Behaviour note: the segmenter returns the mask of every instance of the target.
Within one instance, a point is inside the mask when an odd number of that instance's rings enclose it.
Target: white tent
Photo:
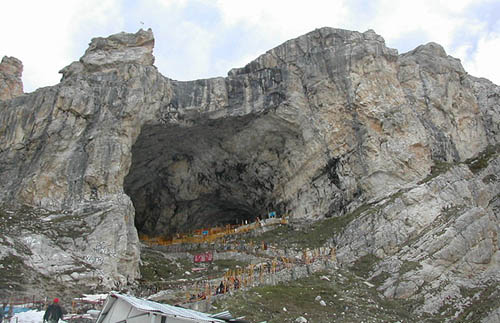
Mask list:
[[[227,322],[216,318],[208,314],[188,309],[141,299],[132,296],[113,293],[107,297],[106,302],[102,310],[97,319],[96,323],[175,323],[212,322]]]

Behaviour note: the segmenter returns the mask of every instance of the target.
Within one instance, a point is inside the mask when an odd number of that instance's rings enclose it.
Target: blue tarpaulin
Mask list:
[[[26,312],[32,310],[32,309],[24,307],[15,307],[14,305],[13,309],[13,313],[14,315],[18,313]],[[8,305],[5,309],[5,314],[6,316],[9,312],[9,307]]]

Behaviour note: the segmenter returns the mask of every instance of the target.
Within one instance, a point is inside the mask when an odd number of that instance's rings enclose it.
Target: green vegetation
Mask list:
[[[461,301],[462,306],[453,302],[457,299],[451,299],[450,302],[445,302],[439,311],[439,313],[436,318],[441,321],[452,316],[459,315],[452,321],[465,323],[470,322],[479,322],[493,310],[500,307],[500,288],[497,284],[493,283],[484,288],[470,288],[460,287]]]
[[[417,270],[422,268],[422,266],[419,262],[413,261],[403,261],[399,271],[400,275],[404,275],[403,274],[408,272]]]
[[[319,275],[315,275],[309,278],[297,280],[284,284],[279,284],[275,286],[264,286],[254,288],[244,294],[238,293],[235,297],[222,299],[214,304],[217,308],[228,309],[240,316],[245,316],[245,319],[254,322],[266,321],[270,323],[275,322],[292,322],[299,316],[304,316],[309,320],[315,322],[329,322],[333,321],[337,313],[341,313],[344,309],[342,302],[338,302],[334,295],[341,292],[340,288],[335,288],[333,284],[320,280]],[[321,306],[315,299],[319,294],[328,306]]]
[[[183,274],[182,268],[180,268],[174,263],[169,259],[165,258],[162,254],[153,252],[147,249],[142,251],[141,258],[142,262],[140,266],[140,270],[141,274],[143,280],[150,282],[157,281],[165,279],[173,279],[178,276]]]
[[[28,230],[35,233],[42,233],[54,239],[62,236],[75,238],[80,237],[90,231],[83,220],[84,216],[64,215],[58,216],[50,221],[40,221],[41,217],[46,217],[61,213],[51,212],[42,209],[38,209],[24,205],[9,211],[5,206],[0,206],[0,232],[4,232],[8,233],[13,232],[17,232],[21,230]]]
[[[383,285],[388,278],[392,276],[388,273],[386,272],[382,272],[379,274],[371,278],[370,282],[374,284],[378,287]]]
[[[0,268],[2,268],[2,275],[0,275],[0,290],[6,290],[10,289],[19,290],[24,290],[23,285],[27,283],[28,278],[25,274],[25,269],[26,267],[21,257],[16,256],[12,254],[10,254],[4,258],[0,258]]]
[[[257,243],[265,242],[284,246],[297,246],[301,248],[309,248],[314,249],[322,246],[335,235],[342,233],[351,222],[362,215],[369,214],[376,212],[379,209],[369,204],[366,204],[359,207],[355,210],[345,215],[317,221],[306,227],[294,229],[292,226],[283,226],[247,240]]]
[[[487,146],[487,148],[476,157],[475,158],[469,159],[465,162],[469,167],[470,170],[475,174],[477,173],[488,166],[489,161],[494,157],[500,152],[500,144],[496,144],[498,145],[491,145]]]
[[[219,270],[223,270],[227,269],[232,270],[239,267],[241,268],[245,268],[248,264],[249,266],[249,262],[247,262],[231,259],[219,259],[221,260],[216,260],[214,261],[212,266],[211,267],[215,266],[219,267]]]
[[[142,280],[150,283],[162,281],[174,281],[180,279],[194,279],[206,274],[208,272],[202,273],[191,273],[193,267],[196,267],[192,258],[178,258],[174,259],[165,257],[163,253],[150,249],[142,249],[141,256],[142,264],[140,265],[140,269]],[[190,272],[190,275],[186,274],[186,270]]]
[[[369,273],[373,270],[373,268],[381,259],[371,254],[367,254],[367,255],[360,257],[354,264],[350,269],[351,271],[357,275],[366,279],[369,277]]]
[[[496,156],[497,156],[500,151],[500,144],[495,145],[488,145],[485,150],[479,153],[478,157],[471,158],[465,161],[465,163],[474,174],[476,174],[488,166],[490,160]],[[438,176],[450,170],[454,166],[461,163],[451,163],[440,161],[435,161],[433,166],[431,166],[431,172],[426,178],[419,182],[419,184],[426,183]],[[496,180],[495,176],[488,176],[482,181],[487,181]]]
[[[479,153],[478,157],[471,158],[465,161],[465,163],[474,174],[476,174],[488,166],[490,160],[497,156],[500,151],[500,144],[495,145],[488,145],[485,150]],[[429,175],[418,183],[423,184],[428,182],[440,175],[447,172],[453,167],[462,163],[452,163],[441,161],[434,161],[434,165],[431,166],[431,171]],[[484,177],[482,182],[489,183],[492,181],[496,181],[496,176],[493,175]]]
[[[141,255],[142,264],[140,266],[140,270],[143,282],[151,283],[158,282],[170,282],[182,279],[195,280],[200,278],[217,277],[222,277],[227,270],[233,270],[239,267],[243,268],[247,266],[249,262],[240,261],[232,259],[224,259],[216,260],[211,263],[198,264],[194,263],[192,257],[183,257],[174,259],[166,257],[160,252],[148,248],[142,250]],[[201,271],[193,271],[194,267],[201,268],[207,268]]]
[[[423,184],[428,182],[435,178],[436,177],[450,170],[455,164],[441,161],[435,161],[434,165],[431,166],[431,171],[429,175],[421,181],[420,180],[419,184]]]
[[[467,307],[464,310],[459,316],[456,322],[474,322],[478,321],[488,315],[492,310],[500,307],[500,288],[497,284],[493,283],[485,288],[475,288],[471,289],[465,288],[461,288],[461,294],[471,300],[471,304]]]
[[[238,292],[233,297],[220,299],[215,304],[217,311],[228,310],[238,316],[243,316],[251,322],[258,322],[267,321],[268,323],[295,322],[297,317],[302,316],[310,322],[394,322],[403,320],[405,322],[418,322],[422,320],[410,312],[417,304],[421,304],[421,300],[397,300],[385,299],[373,288],[368,287],[359,278],[348,271],[341,270],[335,273],[316,273],[307,278],[300,279],[283,284],[271,286],[256,287],[244,293]],[[314,299],[319,295],[327,306],[321,306],[319,302]],[[328,276],[331,281],[321,280],[322,276]]]

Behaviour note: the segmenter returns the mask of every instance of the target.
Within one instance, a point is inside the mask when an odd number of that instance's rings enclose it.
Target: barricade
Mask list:
[[[216,242],[216,240],[225,238],[227,236],[237,234],[242,234],[259,228],[265,226],[283,224],[287,224],[288,220],[284,217],[280,218],[272,218],[262,221],[258,220],[250,224],[234,225],[227,225],[224,227],[218,227],[206,229],[198,229],[190,234],[178,234],[174,237],[169,239],[162,237],[151,237],[143,234],[139,235],[139,239],[150,246],[158,245],[159,246],[169,246],[177,244],[190,243],[195,244]]]
[[[210,302],[210,297],[218,295],[230,295],[235,291],[241,288],[248,288],[255,287],[259,285],[275,284],[281,281],[292,280],[303,276],[322,268],[326,268],[328,263],[332,263],[336,262],[335,254],[336,254],[335,248],[322,248],[324,247],[311,250],[304,250],[302,259],[289,258],[282,256],[279,258],[276,257],[269,261],[256,264],[250,264],[244,268],[229,269],[222,278],[209,280],[203,283],[210,287],[205,288],[205,294],[200,294],[200,286],[196,283],[186,289],[186,301],[183,305],[196,302],[205,301]],[[221,286],[220,282],[224,287],[223,293],[215,286]],[[281,278],[276,276],[282,272]],[[202,297],[196,297],[195,295],[202,295]]]

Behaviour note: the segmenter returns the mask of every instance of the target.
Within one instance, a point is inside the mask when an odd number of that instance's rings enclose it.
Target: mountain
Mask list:
[[[437,43],[429,43],[402,54],[386,46],[383,38],[370,29],[364,33],[324,27],[283,43],[241,68],[230,70],[227,77],[182,82],[165,78],[154,65],[152,30],[94,38],[80,60],[64,67],[60,83],[25,95],[18,87],[1,87],[0,116],[0,217],[0,263],[14,274],[0,281],[1,293],[8,293],[14,282],[29,290],[58,285],[117,290],[139,279],[140,248],[139,235],[168,237],[203,227],[252,221],[272,211],[288,216],[297,227],[327,218],[346,218],[345,225],[331,234],[328,244],[336,246],[338,263],[349,266],[366,257],[374,256],[373,276],[386,275],[379,292],[391,298],[423,297],[423,305],[415,311],[437,312],[444,298],[495,285],[500,281],[499,225],[500,121],[500,88],[488,80],[467,75],[459,60],[450,56]],[[1,80],[19,79],[23,64],[10,57],[18,68]]]

